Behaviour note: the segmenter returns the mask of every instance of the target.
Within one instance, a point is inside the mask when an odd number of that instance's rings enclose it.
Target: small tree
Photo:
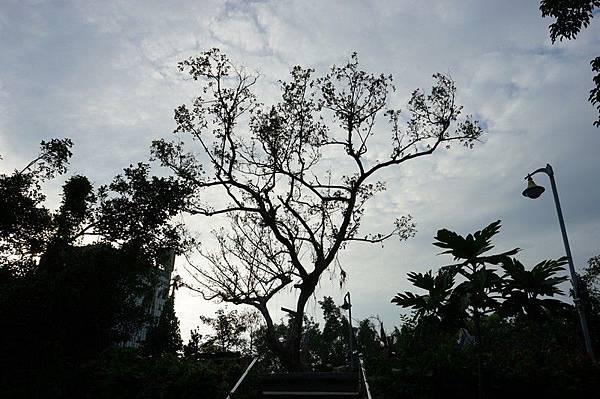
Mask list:
[[[566,304],[550,297],[562,293],[557,286],[567,279],[555,275],[563,269],[566,259],[543,261],[528,272],[519,261],[511,257],[518,252],[518,248],[492,255],[486,253],[494,248],[491,240],[500,230],[500,221],[496,221],[481,230],[466,236],[444,229],[437,231],[435,246],[447,249],[442,254],[451,254],[458,263],[442,267],[434,277],[430,270],[426,274],[409,272],[409,280],[416,286],[427,291],[427,294],[415,294],[411,292],[399,293],[391,300],[399,306],[415,309],[418,321],[431,320],[451,326],[467,326],[466,321],[471,322],[475,334],[474,338],[479,381],[479,396],[484,397],[484,391],[482,351],[484,334],[482,330],[482,322],[485,315],[498,311],[511,316],[520,316],[538,320],[544,316],[566,308]],[[504,274],[499,274],[498,266],[502,267]]]
[[[145,341],[142,346],[142,350],[147,354],[155,356],[165,354],[177,354],[182,350],[183,346],[180,332],[179,321],[175,313],[174,302],[174,290],[164,304],[160,316],[156,325],[151,328]]]
[[[348,321],[341,313],[340,308],[336,305],[331,297],[326,296],[319,303],[323,312],[324,324],[319,343],[318,354],[321,362],[328,367],[345,365],[348,360],[349,349],[348,342],[349,328]]]
[[[409,307],[415,310],[415,319],[422,321],[428,319],[434,321],[435,325],[462,322],[464,319],[464,307],[458,296],[452,295],[455,282],[455,272],[447,270],[441,270],[434,276],[431,270],[425,273],[409,272],[406,278],[416,287],[426,290],[426,294],[417,294],[410,292],[399,293],[393,298],[391,302],[403,307]]]
[[[244,335],[248,328],[246,321],[243,316],[237,310],[233,310],[227,313],[222,309],[218,309],[215,317],[200,316],[201,321],[214,329],[214,335],[207,336],[207,340],[201,345],[204,352],[215,352],[238,351],[242,350],[246,347],[247,341]]]
[[[447,315],[451,318],[461,314],[456,312],[457,306],[461,306],[464,311],[468,310],[474,325],[476,336],[480,336],[481,317],[487,313],[495,311],[499,306],[503,284],[502,278],[492,266],[500,264],[508,260],[510,256],[517,253],[519,249],[515,249],[494,255],[485,254],[492,249],[491,239],[498,233],[500,226],[500,221],[496,221],[480,231],[468,235],[464,237],[454,232],[444,229],[438,231],[434,245],[446,249],[442,254],[451,254],[458,263],[443,267],[434,278],[431,272],[424,273],[409,273],[409,279],[416,286],[428,291],[427,295],[417,295],[410,292],[397,294],[391,301],[397,305],[416,309],[418,317],[430,316],[441,320]],[[457,275],[461,275],[464,280],[455,286],[455,279]]]
[[[52,212],[44,206],[45,196],[40,186],[43,182],[65,173],[67,166],[72,155],[71,149],[73,144],[70,139],[52,139],[48,141],[41,141],[39,154],[21,170],[16,170],[11,174],[0,174],[0,269],[4,275],[24,275],[35,270],[38,258],[45,250],[56,225],[53,221]],[[63,201],[67,198],[65,194]]]
[[[389,233],[358,234],[366,204],[376,193],[385,190],[385,184],[374,179],[383,171],[426,156],[455,142],[472,148],[482,132],[476,121],[468,117],[459,121],[462,107],[455,103],[455,86],[451,78],[438,74],[434,75],[435,83],[429,95],[416,89],[408,102],[408,116],[404,120],[400,111],[389,106],[388,97],[393,88],[391,76],[370,74],[360,69],[356,53],[343,66],[334,66],[323,77],[315,78],[313,69],[294,66],[289,80],[280,82],[281,100],[268,108],[258,102],[252,90],[258,77],[235,65],[216,48],[179,63],[180,69],[201,85],[201,95],[195,99],[191,108],[183,105],[175,109],[176,133],[187,137],[199,147],[200,156],[183,141],[155,141],[152,146],[153,156],[172,171],[182,184],[193,189],[184,209],[192,215],[228,215],[231,229],[214,232],[219,249],[213,252],[202,251],[208,265],[196,266],[199,291],[208,299],[254,306],[264,317],[270,347],[289,370],[306,369],[300,357],[305,308],[316,288],[323,273],[334,265],[340,251],[353,241],[380,243],[393,235],[404,241],[415,233],[410,216],[399,217]],[[290,330],[281,342],[276,335],[273,320],[267,305],[274,296],[291,283],[297,292]],[[389,137],[386,151],[371,155],[368,151],[375,136]],[[330,167],[324,157],[346,157],[336,161],[335,168]],[[220,198],[209,203],[203,201],[211,191]]]
[[[187,344],[183,345],[183,353],[184,357],[198,359],[200,355],[202,350],[201,343],[203,336],[199,332],[197,328],[192,330],[191,329],[190,338]]]
[[[502,267],[505,273],[503,281],[502,294],[505,299],[501,306],[503,311],[509,315],[529,318],[535,320],[541,320],[561,312],[568,308],[567,303],[551,297],[564,293],[557,287],[561,283],[568,280],[568,276],[557,276],[557,273],[564,271],[563,265],[567,263],[567,257],[556,260],[546,260],[537,264],[530,270],[526,270],[523,264],[517,260],[510,258],[503,262]]]
[[[596,349],[600,348],[600,255],[596,255],[588,260],[587,266],[584,269],[582,274],[578,278],[579,287],[582,294],[581,300],[585,305],[588,318],[592,332],[592,337]],[[572,288],[570,291],[571,296],[573,295]]]

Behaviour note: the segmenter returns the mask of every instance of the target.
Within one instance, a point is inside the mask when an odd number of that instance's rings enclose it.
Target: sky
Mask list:
[[[356,50],[363,68],[372,73],[393,73],[397,92],[390,100],[404,109],[412,89],[431,87],[434,72],[449,74],[457,82],[457,99],[485,128],[484,140],[472,150],[453,147],[384,174],[388,189],[369,203],[363,222],[364,232],[388,230],[394,218],[410,212],[417,225],[417,236],[405,242],[389,241],[382,247],[356,243],[342,253],[339,260],[350,277],[341,289],[336,276],[324,275],[315,298],[330,295],[340,304],[345,291],[351,291],[356,319],[379,315],[388,326],[399,324],[400,309],[389,302],[396,293],[411,288],[405,273],[433,269],[451,261],[430,245],[437,230],[444,227],[462,233],[473,232],[500,218],[503,226],[495,242],[498,250],[522,248],[519,258],[527,265],[565,254],[550,190],[535,202],[521,196],[525,174],[549,163],[554,167],[575,263],[580,269],[589,258],[600,253],[600,130],[592,125],[597,115],[586,99],[593,80],[589,64],[600,48],[600,25],[596,20],[573,41],[551,44],[548,32],[549,19],[542,19],[536,1],[292,1],[116,1],[2,0],[0,10],[0,172],[13,170],[33,157],[41,140],[68,136],[76,143],[69,173],[86,175],[97,185],[104,184],[128,164],[148,160],[151,140],[172,137],[174,108],[193,99],[199,88],[177,70],[177,62],[213,47],[221,48],[234,61],[262,74],[257,90],[264,104],[277,102],[277,79],[284,79],[293,65],[304,65],[323,73],[334,63],[341,64]],[[192,292],[178,291],[176,305],[184,339],[199,322],[198,315],[211,315],[219,305],[205,302]],[[219,224],[215,219],[187,218],[186,222],[202,237]],[[50,206],[57,204],[60,179],[46,187]],[[271,308],[291,307],[293,298],[288,293],[275,298]],[[307,306],[310,313],[320,313],[315,299]],[[536,181],[550,189],[546,176],[539,176]],[[177,272],[189,280],[181,260]]]

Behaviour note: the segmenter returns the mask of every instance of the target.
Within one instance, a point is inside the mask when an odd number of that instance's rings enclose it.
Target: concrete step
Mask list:
[[[262,395],[264,398],[277,399],[302,399],[306,398],[317,399],[324,399],[335,398],[339,399],[348,398],[359,398],[359,373],[337,372],[326,373],[304,372],[297,373],[291,373],[271,374],[263,376],[263,382]]]

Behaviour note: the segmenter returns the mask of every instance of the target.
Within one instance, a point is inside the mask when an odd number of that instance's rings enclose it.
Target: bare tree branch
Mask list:
[[[214,232],[218,250],[208,253],[202,252],[204,263],[190,267],[196,271],[199,290],[205,298],[252,305],[258,309],[266,320],[268,329],[274,327],[266,303],[296,277],[300,281],[292,287],[299,290],[287,344],[271,342],[271,347],[291,369],[300,367],[299,348],[305,305],[314,292],[324,271],[334,263],[342,249],[351,241],[380,243],[394,236],[404,240],[414,235],[414,225],[409,216],[398,218],[391,232],[359,235],[366,204],[375,194],[386,189],[382,182],[370,181],[381,171],[430,154],[456,141],[471,148],[482,132],[476,121],[468,117],[458,121],[462,108],[455,105],[455,84],[450,78],[437,74],[431,93],[414,90],[408,105],[409,114],[403,130],[400,111],[386,108],[390,92],[394,90],[391,76],[370,74],[360,69],[356,53],[343,66],[334,66],[323,77],[313,78],[314,70],[297,66],[292,69],[289,80],[281,82],[281,101],[269,107],[259,104],[251,90],[259,77],[233,65],[217,48],[180,63],[180,68],[201,84],[202,96],[195,100],[191,109],[181,105],[175,112],[176,134],[191,137],[209,163],[203,165],[195,153],[184,149],[184,142],[157,141],[153,143],[153,156],[172,171],[181,181],[193,187],[194,194],[186,199],[186,212],[208,216],[226,214],[231,223],[229,230]],[[380,137],[382,130],[387,136],[391,130],[391,152],[389,158],[373,159],[367,157],[371,140]],[[327,167],[322,156],[326,151],[328,157],[347,158],[354,167],[346,171],[339,166]],[[202,194],[211,189],[222,192],[223,201],[207,204],[202,201]],[[249,131],[239,128],[243,123],[249,127]]]

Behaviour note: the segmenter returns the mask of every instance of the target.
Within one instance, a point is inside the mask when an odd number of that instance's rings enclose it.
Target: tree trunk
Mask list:
[[[292,319],[290,323],[290,327],[285,342],[281,343],[275,332],[275,327],[265,305],[263,308],[259,308],[267,323],[267,342],[269,347],[278,358],[286,369],[291,372],[302,371],[309,371],[309,366],[303,360],[301,355],[303,332],[303,326],[306,304],[316,288],[317,277],[313,275],[308,277],[303,283],[300,288],[300,293],[295,311],[291,315]]]
[[[261,313],[262,313],[265,320],[267,329],[266,338],[267,344],[269,348],[281,362],[285,369],[289,371],[306,371],[308,368],[301,360],[300,352],[301,332],[302,324],[300,324],[300,330],[293,326],[298,324],[293,320],[291,329],[288,334],[284,343],[280,342],[278,337],[275,333],[275,327],[266,306],[258,308]],[[300,333],[295,333],[295,331],[299,331]]]
[[[292,372],[308,370],[308,367],[301,361],[300,351],[295,349],[295,345],[290,345],[289,341],[283,344],[279,342],[278,337],[271,333],[267,332],[267,342],[270,349],[277,357],[279,359],[286,370]],[[288,336],[288,339],[293,338]]]

